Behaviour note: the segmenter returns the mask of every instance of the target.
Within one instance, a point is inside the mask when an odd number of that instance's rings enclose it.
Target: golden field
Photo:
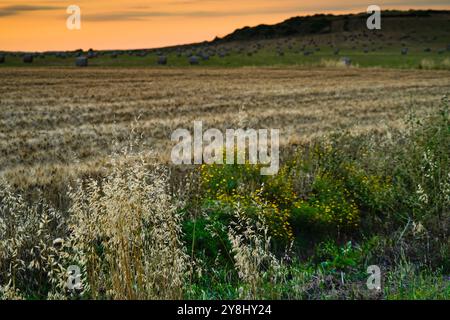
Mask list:
[[[315,68],[157,69],[4,68],[0,73],[0,299],[290,299],[448,299],[450,291],[450,152],[449,71],[371,69],[323,67]],[[275,176],[261,176],[258,166],[238,165],[165,166],[170,162],[172,133],[179,128],[192,129],[195,121],[203,121],[203,128],[228,128],[279,129],[282,141],[280,170]],[[373,288],[365,275],[370,266],[379,266],[379,284]]]
[[[87,172],[94,172],[105,165],[107,156],[128,144],[132,135],[139,138],[138,148],[155,150],[156,157],[165,162],[169,160],[171,148],[170,134],[177,128],[191,129],[195,120],[203,120],[204,127],[227,128],[276,128],[281,130],[282,144],[297,144],[323,134],[343,129],[360,132],[369,130],[384,131],[402,126],[407,115],[412,111],[419,115],[437,110],[442,96],[450,92],[450,72],[444,71],[341,68],[308,68],[170,69],[100,69],[78,70],[71,68],[5,68],[0,70],[0,171],[11,184],[24,188],[34,185],[51,185]]]

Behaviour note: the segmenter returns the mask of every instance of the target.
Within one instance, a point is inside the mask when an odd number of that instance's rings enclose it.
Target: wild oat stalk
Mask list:
[[[73,204],[71,210],[72,222],[71,226],[72,232],[71,241],[74,253],[85,271],[86,287],[94,297],[120,299],[181,299],[184,279],[187,268],[187,257],[182,246],[181,237],[180,217],[177,213],[177,208],[168,192],[168,170],[157,168],[150,169],[143,156],[131,165],[123,163],[117,163],[111,174],[99,182],[94,180],[89,181],[86,185],[71,193]]]
[[[280,265],[277,259],[270,251],[270,237],[268,234],[268,227],[261,221],[255,222],[244,214],[238,206],[235,212],[236,221],[231,223],[228,232],[228,237],[231,243],[235,261],[235,267],[238,273],[239,277],[245,285],[241,290],[241,298],[250,299],[256,299],[260,298],[263,291],[262,285],[266,280],[274,281]]]
[[[60,245],[55,240],[64,233],[64,217],[42,201],[36,204],[29,204],[4,181],[0,181],[0,296],[15,299],[30,295],[44,295],[48,291],[56,290],[59,285],[58,279],[63,268],[60,261]]]

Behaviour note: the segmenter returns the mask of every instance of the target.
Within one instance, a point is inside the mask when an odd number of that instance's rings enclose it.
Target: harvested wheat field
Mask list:
[[[249,1],[243,6],[204,1],[156,1],[149,7],[114,0],[114,6],[68,6],[68,20],[64,24],[62,3],[39,5],[37,0],[34,6],[0,6],[0,19],[7,30],[14,29],[0,43],[0,300],[9,300],[185,300],[161,306],[168,317],[265,316],[279,318],[289,305],[272,304],[273,300],[450,300],[450,6],[436,4],[426,11],[418,1],[406,12],[407,3],[387,6],[325,8],[325,2],[312,5],[304,12],[285,1]],[[216,300],[223,304],[199,304],[198,300]]]
[[[441,97],[450,91],[450,72],[438,71],[355,69],[302,69],[242,68],[238,69],[171,69],[167,70],[153,69],[112,69],[90,70],[58,69],[1,69],[0,74],[0,134],[1,172],[14,184],[25,187],[31,184],[49,184],[63,177],[72,177],[101,167],[106,156],[128,143],[131,135],[139,135],[138,147],[153,149],[161,160],[167,162],[170,156],[170,135],[177,128],[192,128],[194,120],[203,120],[204,127],[227,128],[277,128],[281,130],[281,138],[284,144],[295,144],[342,128],[354,131],[377,130],[385,131],[390,127],[400,127],[412,109],[419,114],[437,109]]]

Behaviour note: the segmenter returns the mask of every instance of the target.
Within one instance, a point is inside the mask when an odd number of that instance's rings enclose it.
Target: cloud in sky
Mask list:
[[[244,1],[238,0],[153,0],[149,3],[142,0],[98,0],[94,1],[80,0],[74,0],[72,4],[77,4],[88,12],[82,17],[87,21],[93,22],[118,21],[129,21],[146,20],[161,17],[181,17],[204,18],[249,16],[291,13],[297,15],[303,12],[314,12],[353,11],[358,9],[362,12],[368,6],[368,2],[357,0],[338,1],[324,0],[317,0],[311,3],[295,0],[248,0]],[[44,11],[53,11],[60,10],[64,12],[69,2],[58,0],[50,0],[44,1],[30,0],[26,3],[18,4],[16,0],[6,0],[2,3],[11,4],[0,8],[0,18],[20,15],[27,12],[30,16],[34,11],[40,14]],[[449,0],[378,0],[377,4],[385,7],[400,6],[422,7],[441,6],[449,7]]]
[[[166,11],[151,11],[141,10],[106,13],[93,14],[84,16],[84,19],[88,21],[116,21],[139,20],[143,20],[148,18],[161,17],[182,17],[203,18],[226,17],[254,15],[279,14],[280,13],[299,13],[302,9],[298,6],[293,7],[269,8],[258,8],[250,10],[249,9],[245,10],[215,11],[180,11],[176,12]]]
[[[41,11],[58,10],[63,10],[64,7],[59,6],[39,5],[12,5],[0,8],[0,17],[4,17],[18,15],[25,12]]]
[[[248,0],[244,1],[238,0],[153,0],[149,3],[141,0],[130,0],[124,1],[118,0],[116,1],[106,2],[102,7],[95,11],[91,11],[84,15],[84,19],[91,22],[122,21],[137,21],[148,20],[153,18],[174,17],[208,18],[223,17],[235,17],[280,14],[285,14],[300,15],[306,12],[325,13],[343,11],[356,11],[363,12],[369,4],[368,2],[359,0],[336,1],[328,0],[317,0],[313,2],[307,2],[295,0]],[[450,5],[449,0],[378,0],[377,4],[383,7],[396,7],[401,6],[420,7],[424,8],[429,7],[443,6],[448,8]],[[101,3],[106,0],[97,0],[96,3]],[[86,0],[79,0],[78,2],[82,3]]]

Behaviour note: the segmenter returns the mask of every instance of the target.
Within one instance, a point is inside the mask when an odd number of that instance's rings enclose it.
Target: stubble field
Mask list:
[[[52,185],[88,172],[94,172],[103,166],[106,157],[128,143],[132,135],[139,136],[138,149],[152,149],[161,161],[168,162],[170,158],[172,132],[178,128],[192,129],[194,120],[203,121],[204,128],[257,128],[280,129],[282,144],[286,146],[301,143],[330,132],[346,129],[356,132],[373,131],[385,132],[393,128],[401,128],[410,112],[420,115],[438,110],[441,97],[450,91],[450,71],[365,69],[349,68],[322,69],[282,68],[199,69],[110,69],[84,70],[47,68],[23,69],[0,69],[0,172],[11,184],[24,188],[34,185]]]

